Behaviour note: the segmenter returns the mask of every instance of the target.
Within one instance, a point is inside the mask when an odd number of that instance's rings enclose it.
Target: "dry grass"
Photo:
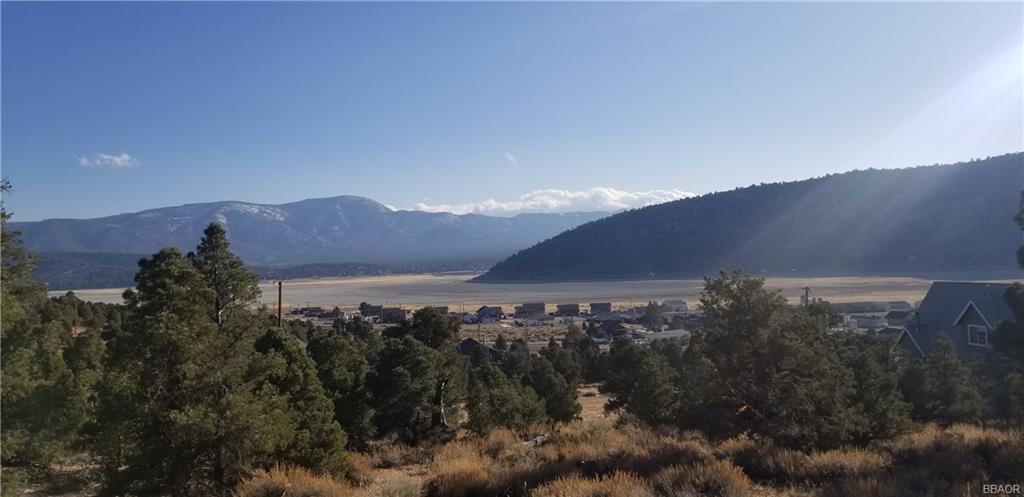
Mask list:
[[[751,481],[742,470],[728,461],[720,460],[709,461],[692,466],[674,466],[666,469],[654,477],[653,480],[661,495],[673,496],[680,495],[695,495],[711,497],[746,497],[750,492]]]
[[[351,452],[346,455],[347,468],[345,476],[348,481],[356,486],[363,487],[369,484],[373,481],[374,463],[370,457],[361,453],[355,452]]]
[[[416,447],[393,441],[379,441],[371,444],[368,453],[373,467],[380,468],[389,468],[421,464],[430,460],[432,447]]]
[[[268,470],[259,470],[249,479],[240,484],[234,491],[234,497],[280,497],[284,495],[291,497],[351,497],[354,493],[350,486],[342,480],[338,480],[328,475],[317,475],[304,468],[287,466],[276,466]]]
[[[769,442],[739,436],[712,446],[699,434],[663,429],[654,430],[628,422],[599,419],[560,425],[543,444],[527,443],[538,433],[520,434],[501,429],[482,437],[469,437],[437,448],[425,478],[424,495],[431,497],[552,497],[631,496],[687,497],[706,496],[733,497],[857,497],[861,496],[894,497],[917,495],[944,497],[979,494],[981,482],[1017,482],[1024,478],[1024,443],[1016,431],[963,425],[946,428],[930,427],[869,448],[848,448],[807,453],[776,447]]]
[[[401,476],[388,479],[375,488],[368,492],[368,497],[419,497],[422,492],[422,485],[416,480],[406,476]]]
[[[586,478],[576,475],[556,479],[539,487],[531,493],[532,497],[651,497],[655,495],[644,480],[632,474],[621,472],[615,472],[607,476],[601,476],[594,478]]]

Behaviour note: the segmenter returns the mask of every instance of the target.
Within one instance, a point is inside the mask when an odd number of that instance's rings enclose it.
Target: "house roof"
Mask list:
[[[933,283],[917,311],[922,323],[935,322],[941,327],[947,328],[954,325],[967,303],[973,300],[990,300],[994,298],[1001,299],[1009,288],[1010,284],[1000,283],[950,282],[939,281]]]
[[[966,304],[963,309],[954,322],[959,325],[961,321],[968,311],[972,307],[980,314],[982,318],[989,326],[993,328],[1003,321],[1009,321],[1013,319],[1012,312],[1002,297],[990,297],[986,298],[973,299]]]
[[[912,312],[908,310],[894,310],[889,312],[885,315],[886,319],[904,319]]]
[[[925,354],[929,353],[935,336],[941,331],[946,333],[956,343],[959,338],[952,332],[969,302],[984,300],[986,308],[995,315],[994,304],[1000,301],[1010,287],[1010,284],[1002,283],[937,281],[933,283],[918,309],[913,321],[908,327],[908,332]]]

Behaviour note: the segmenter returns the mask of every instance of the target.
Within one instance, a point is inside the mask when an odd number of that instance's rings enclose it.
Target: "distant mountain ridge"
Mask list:
[[[269,267],[322,263],[377,264],[410,268],[485,268],[515,251],[555,235],[567,229],[609,215],[603,212],[524,214],[511,217],[395,210],[370,199],[356,196],[339,196],[272,205],[233,201],[202,203],[154,209],[93,219],[51,219],[33,222],[11,222],[11,228],[20,231],[28,249],[50,255],[41,261],[58,265],[55,275],[76,265],[93,279],[101,280],[111,271],[124,273],[125,258],[114,254],[150,254],[164,247],[173,246],[185,251],[194,250],[206,225],[214,221],[225,226],[234,251],[249,265]]]
[[[1021,242],[1021,233],[1012,220],[1020,205],[1024,181],[1024,153],[1015,153],[964,163],[890,170],[862,170],[794,182],[756,185],[627,211],[577,227],[507,258],[476,279],[482,282],[513,282],[688,277],[711,273],[721,268],[742,268],[753,274],[896,274],[918,272],[982,270],[1015,270],[1014,252]]]

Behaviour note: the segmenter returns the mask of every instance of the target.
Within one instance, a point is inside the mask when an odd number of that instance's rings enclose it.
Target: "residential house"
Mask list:
[[[688,309],[687,304],[684,300],[676,299],[672,299],[670,300],[666,300],[661,303],[663,310],[667,312],[686,312]]]
[[[477,323],[482,323],[484,324],[499,321],[505,317],[501,306],[481,306],[476,312],[475,317]]]
[[[544,303],[526,303],[515,307],[515,316],[518,318],[536,318],[545,314],[546,314],[546,307]]]
[[[600,303],[590,303],[589,308],[590,309],[589,313],[594,316],[598,316],[606,314],[610,314],[612,311],[611,303],[607,302]]]
[[[929,354],[935,337],[941,332],[948,336],[962,359],[989,352],[992,346],[991,333],[1001,322],[1012,319],[1012,312],[1003,297],[1011,285],[998,283],[949,282],[934,282],[914,315],[906,320],[905,331],[900,335],[899,343],[913,352],[923,356]]]
[[[580,306],[577,302],[573,304],[557,304],[555,309],[557,309],[555,314],[558,316],[580,316]]]
[[[906,321],[911,315],[913,311],[907,310],[890,310],[885,316],[887,326],[892,327],[903,327]]]
[[[457,347],[458,353],[461,357],[471,358],[476,350],[483,350],[487,355],[490,362],[498,362],[505,356],[505,351],[500,350],[486,345],[472,338],[466,338],[459,343]]]
[[[381,309],[381,319],[382,323],[397,324],[407,319],[407,311],[399,307],[386,307]]]

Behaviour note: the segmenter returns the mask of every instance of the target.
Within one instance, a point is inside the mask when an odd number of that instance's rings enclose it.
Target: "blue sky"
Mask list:
[[[372,3],[2,3],[2,175],[14,182],[15,192],[5,199],[18,220],[97,216],[191,202],[234,200],[274,203],[345,194],[363,195],[393,206],[509,214],[524,210],[588,209],[618,202],[627,206],[690,192],[702,193],[769,181],[792,180],[866,167],[894,167],[951,162],[1023,150],[1022,4],[867,3],[707,4]]]

